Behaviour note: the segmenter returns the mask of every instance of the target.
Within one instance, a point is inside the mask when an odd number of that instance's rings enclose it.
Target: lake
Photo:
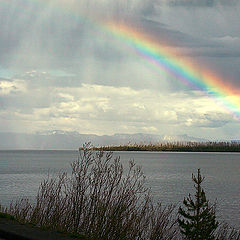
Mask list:
[[[163,205],[173,203],[177,205],[181,204],[184,198],[190,193],[194,194],[194,190],[193,183],[191,179],[192,173],[197,174],[197,169],[200,168],[202,175],[206,177],[203,185],[207,198],[212,202],[217,202],[217,215],[219,220],[223,220],[237,227],[240,227],[240,153],[192,153],[170,152],[114,152],[114,156],[120,156],[122,162],[125,167],[130,159],[134,159],[137,164],[141,165],[146,177],[146,185],[150,187],[155,200],[161,201]],[[55,150],[49,151],[27,150],[17,150],[15,151],[0,151],[0,201],[2,205],[7,206],[12,200],[16,200],[20,197],[27,197],[34,201],[38,188],[40,182],[46,178],[48,174],[56,174],[60,171],[70,171],[70,163],[78,158],[78,151],[63,151]]]

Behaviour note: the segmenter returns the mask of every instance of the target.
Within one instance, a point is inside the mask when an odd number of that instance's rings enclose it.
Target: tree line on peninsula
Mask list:
[[[240,143],[236,141],[226,142],[213,142],[209,141],[207,142],[169,142],[151,143],[147,144],[143,143],[137,144],[138,143],[131,144],[131,143],[120,145],[96,146],[91,148],[92,150],[113,151],[163,151],[196,152],[240,152]]]

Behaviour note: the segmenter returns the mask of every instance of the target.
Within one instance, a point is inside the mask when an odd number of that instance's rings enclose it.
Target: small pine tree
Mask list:
[[[184,237],[184,239],[193,240],[214,240],[214,232],[217,227],[219,223],[216,221],[215,210],[215,205],[209,205],[209,203],[206,199],[205,193],[201,186],[204,179],[200,173],[200,169],[198,169],[197,177],[192,174],[192,179],[195,184],[194,186],[196,190],[195,199],[192,199],[190,193],[186,200],[185,197],[183,203],[186,209],[185,211],[182,207],[179,207],[178,214],[179,212],[180,217],[178,217],[178,221],[180,228],[180,230]]]

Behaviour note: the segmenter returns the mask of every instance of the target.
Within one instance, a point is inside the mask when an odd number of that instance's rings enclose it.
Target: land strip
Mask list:
[[[72,238],[63,234],[51,231],[45,231],[39,228],[28,225],[25,225],[21,224],[14,220],[4,218],[0,218],[0,239],[11,240],[44,240],[73,240],[77,238]]]
[[[117,145],[108,146],[96,147],[92,147],[92,150],[113,151],[150,151],[159,152],[163,151],[182,152],[240,152],[240,143],[238,142],[172,142],[167,142],[167,143],[145,144],[139,144]]]

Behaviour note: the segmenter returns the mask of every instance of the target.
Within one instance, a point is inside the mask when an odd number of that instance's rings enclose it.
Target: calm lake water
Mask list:
[[[160,201],[165,205],[172,203],[179,205],[189,192],[194,194],[193,182],[191,180],[192,173],[196,174],[198,168],[201,168],[201,172],[205,177],[205,181],[203,185],[208,199],[213,202],[217,200],[217,213],[218,219],[223,220],[237,227],[240,227],[240,153],[196,153],[162,152],[155,153],[153,152],[115,152],[113,156],[120,156],[125,167],[130,159],[134,159],[137,164],[142,166],[144,172],[147,180],[146,184],[151,188],[155,199]],[[48,174],[56,174],[60,171],[70,171],[70,163],[78,158],[78,151],[39,151],[0,151],[0,203],[6,206],[13,200],[23,197],[27,197],[34,201],[38,188],[40,182],[45,179]]]

